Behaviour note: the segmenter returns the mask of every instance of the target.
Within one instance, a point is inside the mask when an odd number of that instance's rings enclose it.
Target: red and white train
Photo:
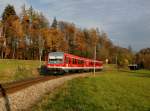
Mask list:
[[[47,70],[51,72],[57,73],[58,72],[62,73],[71,72],[76,72],[91,71],[95,68],[95,70],[99,70],[103,69],[103,63],[102,61],[94,60],[90,59],[77,56],[70,54],[69,54],[62,52],[52,52],[48,54],[48,59],[46,65]]]

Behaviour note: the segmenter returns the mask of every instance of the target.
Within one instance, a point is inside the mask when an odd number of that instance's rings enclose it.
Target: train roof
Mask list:
[[[49,55],[64,55],[64,52],[50,52]]]
[[[49,55],[54,55],[61,56],[65,55],[69,56],[73,58],[77,58],[82,60],[93,61],[93,59],[86,58],[78,56],[75,55],[62,52],[50,52]],[[97,61],[95,62],[103,62],[101,61],[95,60]]]

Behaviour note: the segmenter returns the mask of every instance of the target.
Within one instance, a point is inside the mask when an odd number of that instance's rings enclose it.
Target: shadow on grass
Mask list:
[[[127,72],[132,74],[130,76],[143,77],[145,77],[150,78],[150,73],[146,72],[133,71],[127,70],[118,70],[122,72]]]

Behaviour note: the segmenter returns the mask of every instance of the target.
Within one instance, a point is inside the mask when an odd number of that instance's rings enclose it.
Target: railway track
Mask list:
[[[55,75],[45,76],[41,76],[34,78],[29,79],[15,82],[3,84],[0,84],[0,97],[7,95],[5,94],[10,94],[20,90],[36,84],[42,82],[43,82],[54,79],[59,78],[64,76],[75,75],[73,74],[69,74],[69,73],[64,75],[60,75],[54,76]]]
[[[0,87],[0,96],[3,96],[5,94],[3,93],[8,94],[13,93],[20,90],[35,84],[46,81],[57,78],[61,77],[63,76],[42,76],[38,77],[30,79],[17,82],[9,83],[5,84],[1,84]]]

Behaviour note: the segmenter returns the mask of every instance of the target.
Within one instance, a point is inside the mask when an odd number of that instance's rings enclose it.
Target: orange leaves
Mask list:
[[[14,54],[10,54],[15,56],[16,51],[18,50],[25,54],[21,56],[23,56],[28,59],[32,59],[36,57],[38,57],[39,53],[41,54],[42,50],[45,54],[51,51],[63,51],[69,53],[75,53],[81,56],[89,57],[93,58],[93,53],[95,49],[96,46],[97,48],[97,54],[99,58],[104,57],[104,59],[110,55],[110,53],[115,52],[115,51],[109,49],[113,49],[113,45],[109,39],[106,33],[98,33],[98,29],[82,29],[75,26],[75,24],[62,21],[56,21],[56,17],[54,23],[53,21],[53,25],[49,24],[48,20],[46,19],[42,13],[39,13],[33,10],[32,6],[28,9],[24,8],[26,7],[24,5],[22,12],[22,14],[20,18],[16,15],[9,15],[3,24],[3,35],[5,35],[6,39],[6,47],[10,47],[11,51],[11,53],[14,52]],[[26,49],[24,50],[19,50],[21,49]]]
[[[2,37],[3,25],[1,21],[0,22],[0,37]]]
[[[5,28],[5,34],[9,37],[14,37],[17,38],[15,37],[19,38],[23,36],[23,31],[22,26],[18,17],[13,15],[9,16],[7,20],[4,24]]]
[[[27,33],[25,34],[29,33],[29,28],[30,24],[29,17],[30,16],[24,15],[21,22],[23,29],[24,33]]]
[[[50,29],[49,32],[49,34],[47,38],[47,42],[48,46],[52,48],[53,51],[53,49],[56,50],[60,47],[61,44],[62,46],[61,42],[63,41],[62,34],[59,30],[55,29]]]
[[[17,20],[13,21],[12,24],[12,29],[14,33],[15,36],[20,38],[23,37],[23,31],[22,26],[18,18]]]
[[[0,21],[0,28],[3,26],[2,21]]]
[[[86,48],[85,37],[83,32],[79,31],[76,32],[75,41],[77,45],[77,49],[80,50],[84,50]]]
[[[42,35],[46,42],[46,47],[50,48],[50,50],[58,50],[56,51],[60,50],[59,51],[63,49],[62,45],[64,45],[66,49],[66,46],[67,48],[65,41],[64,40],[64,36],[62,32],[60,30],[52,28],[50,29],[46,28],[41,30]]]
[[[95,46],[97,45],[98,41],[98,37],[97,33],[95,29],[91,29],[90,32],[90,36],[92,37],[91,42],[92,45]]]
[[[29,23],[29,16],[28,15],[24,15],[22,20],[24,24],[25,22]]]

